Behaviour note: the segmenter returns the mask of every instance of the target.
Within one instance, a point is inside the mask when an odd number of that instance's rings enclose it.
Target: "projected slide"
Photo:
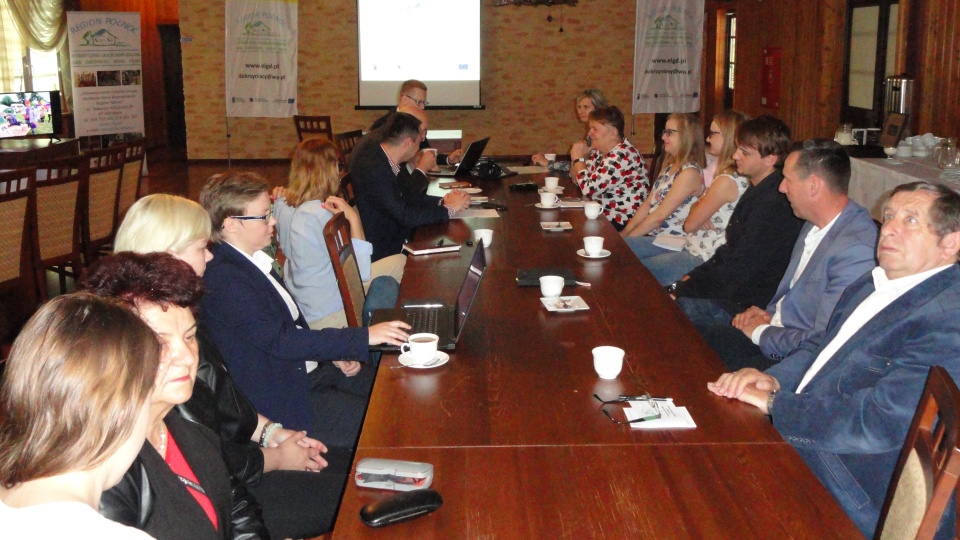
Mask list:
[[[475,106],[479,104],[480,58],[480,0],[358,0],[358,21],[360,72],[360,105],[395,105],[398,82],[409,79],[418,79],[428,83],[430,104]]]

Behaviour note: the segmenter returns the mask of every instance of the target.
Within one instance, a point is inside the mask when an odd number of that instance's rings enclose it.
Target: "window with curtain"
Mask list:
[[[12,12],[6,0],[0,0],[0,92],[60,90],[59,61],[57,49],[46,51],[29,47],[21,37]]]

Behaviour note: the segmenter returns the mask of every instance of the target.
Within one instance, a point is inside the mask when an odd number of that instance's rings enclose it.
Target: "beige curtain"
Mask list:
[[[62,43],[66,34],[66,16],[64,10],[64,0],[0,0],[7,5],[23,41],[29,48],[44,51],[50,51],[58,48]]]
[[[11,15],[5,0],[0,0],[0,91],[10,92],[15,91],[22,91],[22,69],[24,49]]]

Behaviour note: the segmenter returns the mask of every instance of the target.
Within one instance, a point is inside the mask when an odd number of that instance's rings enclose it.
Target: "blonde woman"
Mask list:
[[[595,110],[608,107],[607,99],[599,89],[587,89],[579,94],[575,99],[574,102],[579,121],[589,130],[589,115]],[[532,164],[548,167],[549,170],[557,172],[568,172],[571,167],[571,161],[564,161],[548,160],[543,153],[532,155],[531,160]],[[590,146],[590,140],[589,133],[586,133],[584,139],[587,145]]]
[[[749,178],[739,174],[732,156],[736,150],[735,139],[736,129],[749,118],[741,112],[730,110],[717,114],[711,124],[707,142],[708,153],[716,158],[716,166],[713,181],[704,195],[691,206],[682,229],[688,234],[682,251],[664,253],[642,259],[643,264],[651,271],[661,284],[668,285],[677,281],[693,269],[712,257],[716,250],[726,242],[726,227],[739,200],[750,184]]]
[[[347,325],[344,308],[323,234],[324,227],[335,215],[342,212],[350,224],[353,245],[362,278],[367,282],[367,300],[364,311],[380,307],[391,307],[395,304],[405,260],[403,255],[388,256],[371,264],[373,245],[366,240],[358,212],[337,195],[339,188],[338,152],[333,143],[323,139],[309,139],[298,144],[293,153],[287,187],[274,201],[274,214],[277,221],[277,237],[286,259],[284,270],[285,285],[296,300],[311,328],[339,328]],[[386,278],[371,282],[382,275]]]
[[[85,537],[112,540],[146,540],[152,537],[140,531],[110,521],[96,513],[103,492],[119,482],[143,446],[150,417],[150,402],[162,347],[153,331],[132,312],[112,301],[81,293],[58,297],[43,305],[24,327],[13,345],[0,395],[0,519],[4,537],[44,539]]]
[[[692,204],[704,191],[702,172],[705,162],[703,137],[701,123],[694,114],[670,114],[662,134],[665,158],[658,178],[654,183],[650,194],[621,233],[637,257],[642,260],[647,257],[664,253],[669,250],[652,244],[656,237],[663,235],[684,238],[683,224]]]

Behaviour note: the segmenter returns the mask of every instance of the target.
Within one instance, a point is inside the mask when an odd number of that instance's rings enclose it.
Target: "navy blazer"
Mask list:
[[[854,282],[843,294],[825,331],[804,342],[796,352],[768,370],[782,385],[771,412],[773,423],[785,440],[791,443],[868,539],[873,536],[894,468],[931,366],[943,365],[955,380],[960,380],[960,361],[955,353],[960,347],[960,268],[955,264],[920,283],[877,314],[849,339],[818,372],[800,394],[794,392],[821,350],[831,341],[857,306],[875,290],[871,274],[866,274]]]
[[[373,261],[402,252],[402,246],[410,237],[416,226],[447,221],[449,217],[447,209],[441,205],[442,198],[421,193],[413,189],[406,189],[392,170],[388,159],[380,145],[380,133],[370,131],[359,143],[351,154],[349,168],[356,201],[367,240],[373,245]]]
[[[368,328],[311,330],[302,315],[295,322],[291,317],[288,307],[267,276],[241,253],[228,244],[213,244],[210,249],[215,257],[207,266],[203,279],[207,291],[202,301],[201,319],[210,336],[225,359],[236,383],[262,414],[295,430],[307,430],[311,427],[312,411],[308,397],[309,387],[305,361],[344,360],[367,361],[369,345]]]
[[[761,333],[759,346],[763,354],[778,361],[790,353],[804,340],[814,333],[824,330],[840,296],[849,284],[876,266],[876,250],[878,230],[868,211],[851,199],[847,204],[821,242],[792,288],[790,285],[804,251],[806,237],[814,225],[808,222],[804,225],[794,246],[790,261],[776,292],[766,309],[771,315],[775,313],[777,303],[782,297],[781,313],[782,327],[770,326]]]

